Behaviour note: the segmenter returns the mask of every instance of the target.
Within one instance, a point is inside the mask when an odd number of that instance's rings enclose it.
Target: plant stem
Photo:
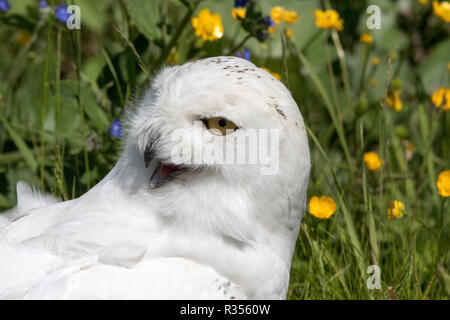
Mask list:
[[[330,58],[329,51],[327,46],[325,46],[326,50],[327,58],[327,63],[332,87],[333,97],[335,104],[335,108],[340,126],[343,126],[342,116],[341,112],[341,108],[337,93],[337,89],[334,72],[333,70],[332,63]]]
[[[56,107],[57,116],[56,133],[57,138],[56,147],[57,147],[55,152],[57,153],[56,158],[56,168],[59,170],[55,170],[57,175],[56,180],[59,184],[58,188],[64,200],[68,200],[67,193],[65,189],[64,170],[64,156],[63,158],[64,141],[61,132],[62,128],[61,123],[61,106],[60,83],[60,75],[61,53],[61,29],[58,29],[57,38],[57,47],[56,54],[55,73]]]
[[[80,36],[81,30],[76,30],[75,35],[75,44],[74,42],[76,53],[76,62],[77,84],[77,98],[79,106],[80,115],[81,121],[81,129],[83,137],[84,147],[83,153],[84,157],[85,168],[87,177],[87,188],[90,189],[91,182],[89,161],[87,145],[86,137],[85,116],[85,112],[82,98],[81,89],[81,34]]]
[[[287,42],[284,32],[282,32],[281,35],[282,49],[282,53],[283,69],[284,79],[283,79],[286,84],[289,90],[288,66],[287,65],[286,44]]]
[[[61,53],[61,30],[58,30],[57,37],[57,50],[56,55],[57,53],[55,68],[56,69],[55,76],[55,80],[56,100],[57,122],[57,133],[58,139],[61,139],[61,106],[60,85],[60,75]]]
[[[237,51],[251,38],[251,35],[249,34],[247,34],[241,41],[226,54],[228,56],[234,55],[236,52]]]
[[[334,27],[331,31],[331,35],[333,40],[333,42],[336,48],[341,67],[346,97],[347,99],[347,105],[350,105],[351,99],[351,93],[349,76],[345,56],[345,52],[343,48],[339,38],[338,32]],[[331,9],[330,1],[329,0],[325,0],[325,5],[326,9]]]
[[[322,34],[323,30],[324,29],[318,29],[314,35],[305,43],[301,49],[302,52],[306,52],[310,45],[312,45],[321,34]]]
[[[301,63],[307,70],[312,81],[313,81],[317,88],[321,97],[322,97],[327,108],[338,136],[351,172],[355,172],[355,168],[352,157],[350,153],[345,134],[343,126],[339,123],[334,107],[329,97],[323,84],[318,77],[311,64],[300,50],[291,42],[290,42],[293,47],[294,48]]]
[[[102,54],[105,59],[108,66],[113,77],[117,90],[120,102],[122,108],[125,104],[125,103],[121,86],[120,85],[116,71],[112,62],[109,56],[104,47],[103,45],[101,48]]]
[[[188,10],[183,18],[176,28],[174,33],[169,43],[165,46],[158,59],[155,63],[152,68],[154,70],[159,68],[166,60],[170,53],[172,49],[177,43],[179,38],[184,30],[191,19],[192,14],[193,14],[199,5],[200,1],[196,1],[192,6],[189,6]]]
[[[363,90],[364,88],[364,83],[367,66],[367,62],[370,51],[370,46],[368,45],[366,45],[364,51],[364,55],[362,63],[362,67],[360,76],[358,89],[357,94],[358,97]]]
[[[44,129],[45,125],[46,105],[46,91],[48,84],[48,76],[49,62],[50,48],[51,32],[51,28],[50,23],[47,27],[47,32],[46,53],[44,65],[44,69],[42,81],[41,94],[41,127],[40,144],[41,148],[40,167],[40,183],[41,189],[44,189],[45,184],[44,183],[44,173],[45,167],[44,169],[45,157],[45,142]]]
[[[379,257],[379,250],[376,233],[374,217],[373,214],[371,198],[368,191],[369,187],[370,187],[367,181],[367,173],[364,164],[362,164],[362,180],[363,195],[365,207],[365,211],[367,215],[368,219],[369,239],[370,244],[372,251],[372,260],[373,264],[378,265]],[[361,120],[360,125],[360,130],[361,150],[364,150],[365,146],[364,145],[364,134],[363,123]]]
[[[131,49],[131,50],[136,58],[138,64],[143,71],[146,75],[149,78],[150,74],[142,59],[138,53],[134,45],[117,27],[113,26],[113,30],[117,32],[120,36],[126,43]],[[120,86],[118,87],[120,99],[123,101],[123,97]],[[107,59],[107,55],[104,54],[105,59],[109,60]],[[105,53],[104,49],[103,52]],[[110,68],[112,71],[111,67]]]
[[[342,75],[343,79],[345,92],[347,100],[347,104],[350,105],[351,99],[351,93],[349,77],[347,65],[346,63],[345,52],[341,44],[337,30],[333,29],[331,32],[332,38],[336,48],[341,67],[342,71]]]
[[[307,131],[314,143],[318,147],[319,151],[326,161],[329,168],[331,172],[333,179],[337,189],[337,193],[343,214],[351,244],[352,244],[355,256],[356,256],[358,264],[360,271],[363,276],[365,275],[364,255],[361,246],[360,241],[358,237],[352,216],[347,207],[344,196],[344,193],[340,185],[335,172],[333,168],[330,160],[326,154],[317,138],[311,129],[306,125],[305,126]]]

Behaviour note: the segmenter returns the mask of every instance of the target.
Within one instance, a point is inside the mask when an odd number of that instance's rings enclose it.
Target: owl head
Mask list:
[[[223,246],[217,254],[222,257],[202,257],[224,264],[228,263],[226,255],[234,250],[267,252],[258,256],[261,264],[280,264],[284,266],[288,275],[294,247],[304,209],[310,166],[309,148],[303,119],[298,107],[287,88],[270,74],[244,59],[224,56],[204,59],[179,66],[166,67],[156,75],[148,92],[130,114],[127,123],[128,131],[122,156],[118,163],[122,187],[131,193],[139,194],[144,206],[161,220],[163,225],[193,237],[203,235],[212,244],[215,240]],[[279,262],[263,261],[268,251]]]

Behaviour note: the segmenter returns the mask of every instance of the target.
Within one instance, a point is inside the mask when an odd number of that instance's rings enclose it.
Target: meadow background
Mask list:
[[[81,31],[66,28],[63,2],[58,0],[0,0],[0,200],[0,212],[16,204],[15,185],[21,179],[66,200],[80,196],[104,177],[114,165],[120,153],[121,119],[128,107],[138,100],[153,74],[164,65],[182,64],[190,60],[219,55],[239,55],[272,72],[290,89],[304,117],[309,136],[312,166],[308,198],[326,196],[333,200],[314,205],[322,215],[321,219],[307,212],[303,220],[292,265],[288,299],[446,299],[450,297],[449,229],[450,201],[440,194],[436,183],[441,172],[450,169],[450,93],[444,94],[449,85],[450,64],[449,8],[439,7],[443,2],[420,0],[322,1],[316,0],[206,1],[186,0],[82,0],[67,2],[81,7]],[[381,10],[381,30],[367,30],[367,6],[377,4]],[[381,289],[368,290],[366,283],[368,265],[379,265],[381,272]],[[329,25],[317,26],[315,9],[334,9],[339,16]],[[235,6],[247,6],[245,19],[237,18],[242,11],[231,14]],[[204,29],[196,31],[191,21],[196,16]],[[199,12],[205,8],[218,15],[199,17]],[[431,95],[443,87],[441,103]],[[391,220],[387,212],[393,200],[399,201],[391,210]],[[271,11],[276,6],[281,6],[286,11]],[[213,27],[207,41],[208,25]],[[443,182],[449,191],[449,178]]]

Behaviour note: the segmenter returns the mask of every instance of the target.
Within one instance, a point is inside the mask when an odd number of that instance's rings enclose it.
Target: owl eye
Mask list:
[[[220,117],[214,117],[216,118],[205,119],[204,122],[206,126],[213,134],[218,135],[224,135],[228,134],[232,132],[238,128],[234,123],[224,118]]]

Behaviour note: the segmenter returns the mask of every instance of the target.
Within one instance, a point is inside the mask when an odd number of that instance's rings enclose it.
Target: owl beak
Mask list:
[[[153,159],[155,155],[155,153],[154,146],[157,140],[157,138],[153,138],[151,139],[150,139],[145,148],[144,155],[144,159],[145,167],[148,168]]]
[[[160,187],[166,183],[171,181],[175,179],[181,175],[186,169],[182,167],[170,164],[165,164],[158,161],[156,167],[153,171],[153,173],[150,179],[150,188],[154,189]],[[153,165],[153,161],[151,165]]]
[[[150,178],[150,188],[157,188],[161,186],[165,183],[177,177],[181,173],[185,171],[183,167],[172,164],[166,163],[162,163],[156,156],[155,144],[159,138],[151,138],[147,144],[144,151],[144,161],[145,167],[149,169],[151,177]]]

